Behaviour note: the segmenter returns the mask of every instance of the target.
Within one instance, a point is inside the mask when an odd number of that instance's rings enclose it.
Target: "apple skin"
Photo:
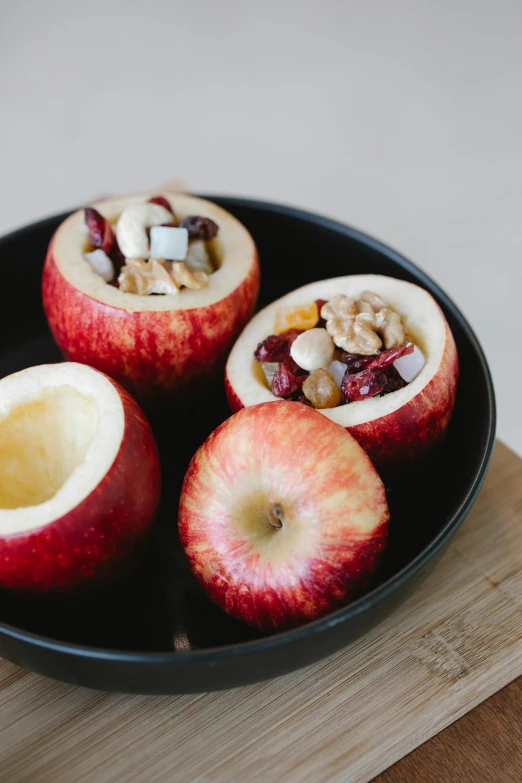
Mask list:
[[[54,594],[67,594],[98,590],[126,575],[136,562],[146,545],[150,528],[159,503],[161,484],[159,456],[155,440],[147,420],[135,400],[123,389],[111,381],[119,393],[123,405],[125,421],[123,438],[117,455],[111,467],[94,490],[82,501],[66,514],[44,526],[27,532],[0,537],[0,587],[35,596]]]
[[[400,473],[406,473],[424,462],[442,440],[451,418],[455,402],[459,371],[457,352],[454,339],[448,326],[446,324],[446,342],[441,362],[438,370],[429,383],[416,395],[402,406],[392,413],[372,421],[349,427],[348,430],[369,455],[373,463],[381,474],[393,478]]]
[[[361,594],[368,585],[381,560],[387,538],[389,514],[384,486],[365,452],[342,428],[301,403],[281,401],[246,407],[222,424],[207,440],[192,459],[183,483],[179,512],[180,539],[192,569],[212,601],[232,616],[264,631],[280,631],[303,624],[334,611]],[[270,529],[266,508],[276,501],[287,509],[286,532],[279,541],[283,559],[274,567],[274,555],[264,556],[256,541]],[[255,463],[257,454],[263,462]]]
[[[54,339],[67,360],[87,364],[103,372],[118,382],[143,404],[167,403],[172,400],[188,402],[204,396],[208,382],[219,376],[233,342],[253,313],[259,290],[259,263],[256,251],[247,275],[235,290],[214,304],[188,310],[130,312],[100,302],[77,289],[61,274],[53,257],[53,246],[51,242],[43,270],[42,293],[44,309]]]
[[[347,431],[355,438],[364,449],[381,476],[386,480],[393,480],[421,466],[442,440],[448,426],[454,408],[459,372],[458,356],[454,338],[446,322],[446,341],[441,361],[438,370],[429,382],[420,392],[394,412],[368,422],[346,427]],[[245,407],[225,374],[225,388],[228,402],[233,413]]]

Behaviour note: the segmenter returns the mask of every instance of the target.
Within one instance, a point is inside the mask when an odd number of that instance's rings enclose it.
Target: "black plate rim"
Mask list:
[[[367,610],[415,576],[446,544],[459,528],[474,502],[483,484],[491,459],[495,442],[496,422],[495,394],[491,373],[482,348],[473,330],[462,312],[433,279],[412,262],[384,243],[368,234],[332,218],[288,205],[228,195],[201,195],[224,206],[240,206],[277,213],[313,223],[346,235],[358,242],[388,257],[405,270],[412,273],[459,321],[478,358],[486,384],[488,419],[482,446],[481,457],[465,495],[436,537],[412,560],[391,578],[355,601],[325,617],[297,628],[241,643],[185,652],[138,652],[104,649],[55,640],[0,622],[0,633],[16,640],[51,651],[79,657],[124,663],[165,664],[180,666],[196,662],[216,662],[244,655],[255,655],[290,642],[297,642],[337,625]],[[72,212],[68,211],[17,228],[0,238],[0,245],[17,239],[27,232],[64,219]]]

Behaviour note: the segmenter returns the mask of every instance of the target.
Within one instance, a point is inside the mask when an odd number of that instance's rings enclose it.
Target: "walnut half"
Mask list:
[[[355,301],[342,294],[336,296],[321,308],[321,317],[326,320],[326,328],[337,346],[346,352],[364,355],[372,355],[378,353],[381,349],[384,341],[385,349],[401,346],[406,343],[406,334],[399,314],[391,308],[386,306],[380,297],[373,292],[366,291]]]
[[[153,259],[147,260],[135,258],[129,258],[121,270],[118,280],[119,288],[124,292],[143,296],[154,294],[178,294],[182,286],[193,289],[199,289],[205,287],[208,283],[208,275],[203,272],[192,272],[184,262],[169,262],[164,259]]]

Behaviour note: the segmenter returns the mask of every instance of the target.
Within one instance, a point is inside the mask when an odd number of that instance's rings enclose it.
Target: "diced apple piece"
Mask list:
[[[150,230],[150,258],[161,258],[174,261],[180,261],[184,260],[187,254],[188,246],[188,232],[186,228],[182,228],[167,226],[153,226]]]

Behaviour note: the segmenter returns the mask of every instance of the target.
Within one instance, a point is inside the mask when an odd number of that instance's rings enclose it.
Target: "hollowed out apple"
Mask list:
[[[210,276],[208,287],[201,290],[183,289],[178,295],[140,296],[120,291],[118,287],[107,284],[89,265],[84,257],[88,239],[83,210],[74,213],[59,227],[50,244],[43,273],[43,304],[55,340],[66,358],[91,365],[118,381],[142,402],[187,399],[205,393],[209,380],[223,365],[231,345],[253,312],[259,289],[259,266],[256,248],[250,235],[240,222],[227,212],[211,202],[182,194],[165,192],[161,194],[168,199],[179,218],[193,213],[213,219],[219,226],[218,236],[211,243],[218,269]],[[105,200],[94,206],[112,223],[127,206],[146,202],[150,195]]]
[[[157,449],[151,430],[139,406],[124,390],[99,372],[80,364],[64,363],[29,368],[0,380],[0,586],[33,594],[74,591],[87,588],[99,588],[122,575],[131,567],[143,547],[159,501],[160,471]]]
[[[374,275],[354,275],[316,282],[297,289],[266,307],[253,318],[241,334],[231,352],[227,363],[225,380],[228,397],[232,410],[276,399],[267,387],[260,366],[252,357],[256,346],[274,331],[274,314],[282,304],[295,305],[309,303],[319,299],[329,300],[339,293],[356,299],[364,290],[373,291],[400,314],[409,336],[423,351],[427,362],[419,375],[404,388],[381,397],[374,397],[319,411],[325,416],[348,430],[364,448],[380,472],[388,477],[415,465],[440,441],[448,425],[454,406],[458,373],[458,359],[454,339],[443,313],[431,295],[416,285],[392,278]]]
[[[244,409],[222,424],[196,453],[188,469],[181,494],[179,518],[180,537],[191,567],[212,600],[228,613],[249,624],[265,630],[278,630],[295,626],[328,613],[360,593],[368,583],[380,559],[386,540],[389,514],[383,485],[365,452],[350,435],[317,412],[296,402],[279,401],[275,404],[263,404]]]

